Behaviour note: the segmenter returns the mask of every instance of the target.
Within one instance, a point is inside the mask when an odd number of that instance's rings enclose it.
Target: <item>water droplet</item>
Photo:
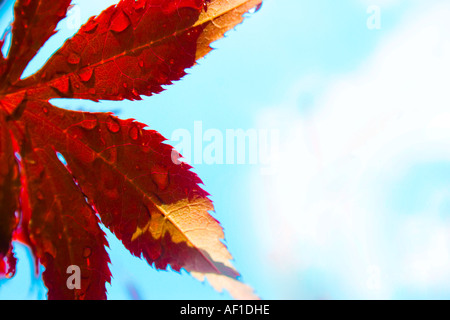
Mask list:
[[[69,90],[70,82],[69,84],[69,79],[66,77],[61,77],[61,78],[51,84],[51,87],[55,89],[59,94],[64,94],[68,92]]]
[[[59,93],[57,94],[63,94],[68,92],[69,90],[69,79],[65,78],[62,78],[52,83],[51,86],[54,89]]]
[[[155,165],[152,169],[151,176],[153,180],[156,184],[160,190],[165,190],[167,187],[169,183],[169,172],[167,168],[163,166],[157,165]]]
[[[145,9],[146,1],[142,0],[138,1],[136,1],[135,4],[135,9],[136,11],[140,11],[144,9]]]
[[[138,130],[137,126],[132,126],[134,127],[131,127],[129,131],[129,135],[132,140],[137,140],[139,136],[139,128]]]
[[[118,152],[117,153],[117,148],[109,148],[103,151],[103,153],[104,157],[106,158],[108,162],[113,163],[117,162]]]
[[[79,64],[81,59],[79,55],[75,53],[71,52],[73,53],[70,53],[68,59],[67,58],[68,63],[74,65]]]
[[[131,23],[129,17],[121,10],[120,10],[113,19],[111,23],[111,30],[120,33],[118,32],[122,32],[125,30],[129,27]]]
[[[83,257],[86,258],[90,257],[92,253],[92,249],[89,247],[85,247],[83,251]]]
[[[79,74],[80,79],[84,82],[88,82],[92,77],[93,73],[93,68],[91,67],[86,67],[82,69]]]
[[[98,120],[95,118],[91,118],[93,119],[86,119],[81,122],[80,125],[82,127],[85,129],[90,130],[92,130],[96,128],[98,124]]]
[[[107,127],[110,132],[114,133],[118,133],[120,130],[120,125],[117,119],[113,117],[110,117],[109,121],[107,123]]]

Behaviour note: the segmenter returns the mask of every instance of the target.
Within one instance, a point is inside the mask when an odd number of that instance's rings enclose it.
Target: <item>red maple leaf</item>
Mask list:
[[[172,148],[160,134],[133,120],[122,120],[109,113],[76,112],[58,108],[48,103],[51,98],[77,98],[93,100],[136,100],[162,91],[162,86],[184,77],[185,70],[210,51],[210,44],[243,20],[243,13],[261,4],[261,0],[123,0],[92,18],[48,60],[46,64],[32,76],[21,79],[23,71],[42,46],[55,32],[56,25],[66,16],[71,0],[16,0],[11,44],[7,58],[0,56],[0,275],[11,277],[16,269],[12,240],[19,240],[31,247],[35,257],[45,268],[43,278],[50,299],[106,299],[105,283],[111,281],[105,235],[99,226],[100,221],[115,234],[132,254],[144,258],[158,269],[184,269],[200,280],[206,279],[218,290],[226,289],[236,298],[254,298],[252,289],[238,280],[239,274],[230,263],[231,257],[221,240],[224,236],[221,225],[208,213],[214,209],[207,193],[198,184],[202,182],[186,163],[177,161]],[[81,272],[81,289],[67,287],[67,268],[77,265]]]

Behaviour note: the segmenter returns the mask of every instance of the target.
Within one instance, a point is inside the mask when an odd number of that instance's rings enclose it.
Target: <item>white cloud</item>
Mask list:
[[[440,189],[434,190],[440,197],[433,197],[424,212],[406,215],[399,215],[389,211],[389,204],[382,202],[389,198],[389,183],[399,182],[413,165],[450,160],[450,38],[447,33],[450,28],[450,4],[436,1],[427,11],[416,11],[410,15],[396,32],[384,40],[362,68],[352,74],[336,79],[321,95],[315,90],[323,81],[317,77],[302,79],[283,103],[268,109],[259,120],[259,127],[270,126],[283,129],[284,137],[276,174],[268,177],[255,176],[255,223],[258,227],[266,260],[271,271],[281,270],[286,278],[300,275],[300,283],[293,281],[292,286],[303,285],[305,272],[313,268],[329,279],[335,279],[339,284],[337,289],[331,286],[334,281],[325,282],[320,289],[334,298],[346,297],[367,298],[396,298],[399,289],[418,291],[428,288],[441,292],[450,279],[450,225],[443,223],[438,208],[450,193]],[[300,97],[310,91],[318,97],[309,113],[301,112],[299,106]]]

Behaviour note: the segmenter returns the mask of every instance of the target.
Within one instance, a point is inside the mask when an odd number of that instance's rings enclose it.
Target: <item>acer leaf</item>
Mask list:
[[[0,252],[4,267],[15,264],[11,249],[11,236],[32,247],[35,256],[45,268],[43,276],[50,299],[106,299],[105,283],[110,281],[105,234],[100,230],[97,213],[105,226],[110,229],[132,254],[144,258],[158,269],[184,269],[200,280],[206,279],[219,291],[227,289],[234,298],[256,298],[251,288],[238,280],[239,275],[230,262],[232,258],[222,241],[224,237],[222,227],[210,214],[214,209],[207,192],[198,185],[202,182],[188,165],[178,160],[179,156],[160,134],[133,120],[122,120],[109,113],[74,112],[58,108],[49,103],[49,99],[61,97],[90,99],[133,100],[160,92],[162,87],[184,76],[185,70],[210,51],[210,44],[243,20],[243,14],[262,2],[255,0],[124,0],[93,17],[49,59],[40,71],[24,80],[19,78],[30,59],[53,33],[56,25],[64,16],[71,1],[23,1],[16,2],[16,18],[12,30],[13,44],[2,68],[4,72],[0,86],[1,125],[0,163],[5,170],[0,170],[0,198],[1,206]],[[67,286],[67,270],[74,266],[81,270],[81,288],[73,290]],[[16,224],[16,212],[21,217]]]

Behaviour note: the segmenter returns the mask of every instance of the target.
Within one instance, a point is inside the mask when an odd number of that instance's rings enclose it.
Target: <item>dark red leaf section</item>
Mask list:
[[[11,135],[5,124],[5,117],[0,116],[0,278],[5,277],[10,277],[14,274],[15,268],[15,260],[12,253],[12,236],[17,224],[16,213],[19,208],[19,194],[20,186],[18,165],[15,159],[13,146],[11,139]],[[4,114],[2,111],[0,114]]]
[[[5,75],[7,76],[8,80],[7,84],[13,84],[19,79],[27,65],[49,38],[55,33],[55,29],[58,23],[66,16],[66,12],[70,4],[71,0],[17,0],[14,9],[14,21],[12,27],[12,35],[11,46],[9,51]]]
[[[24,175],[26,179],[26,197],[22,197],[22,202],[28,201],[27,206],[32,211],[32,219],[26,223],[26,233],[29,237],[29,245],[34,251],[35,255],[45,268],[43,279],[48,288],[48,299],[106,299],[105,282],[110,282],[110,272],[108,266],[109,258],[105,248],[106,243],[105,236],[98,224],[98,220],[94,212],[85,200],[84,196],[67,169],[58,158],[54,150],[48,146],[42,147],[37,138],[28,141],[20,146],[21,154],[25,159],[22,163]],[[76,266],[80,268],[81,287],[76,290],[69,288],[67,284],[71,266]]]

